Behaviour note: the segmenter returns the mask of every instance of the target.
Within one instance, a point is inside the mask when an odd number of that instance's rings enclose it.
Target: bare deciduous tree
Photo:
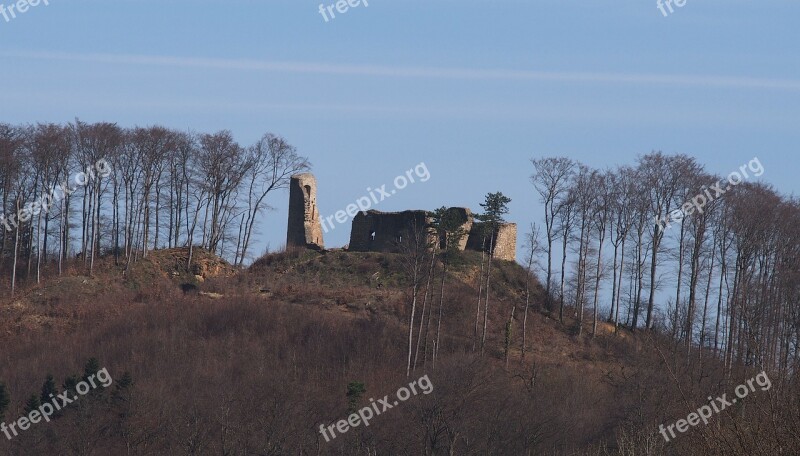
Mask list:
[[[289,182],[292,175],[308,170],[311,166],[307,159],[297,154],[296,149],[280,137],[270,134],[266,134],[253,146],[248,149],[246,182],[248,186],[247,197],[247,209],[241,252],[237,252],[239,266],[243,265],[251,242],[254,228],[257,217],[264,208],[265,201],[269,194],[274,191],[288,188]]]
[[[559,210],[564,207],[560,203],[565,197],[568,191],[571,178],[576,164],[570,159],[563,157],[551,158],[531,159],[536,172],[531,176],[531,180],[544,205],[545,221],[545,233],[547,245],[547,263],[545,283],[546,297],[546,306],[550,311],[551,301],[553,244],[558,236],[555,225]]]

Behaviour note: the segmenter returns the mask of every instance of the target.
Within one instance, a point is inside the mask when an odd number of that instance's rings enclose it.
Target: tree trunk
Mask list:
[[[486,296],[484,308],[484,320],[483,331],[481,341],[481,357],[484,353],[488,322],[488,313],[490,294],[490,284],[491,270],[493,255],[494,233],[494,228],[492,227],[492,232],[489,245],[488,263],[487,267],[486,284]]]
[[[625,238],[623,238],[621,247],[620,264],[619,283],[617,288],[618,292],[616,299],[616,315],[614,320],[615,330],[615,334],[617,334],[619,329],[619,316],[621,300],[622,286],[624,271],[625,247]]]
[[[619,243],[614,244],[613,267],[612,294],[611,306],[609,315],[608,322],[612,322],[614,318],[614,312],[616,304],[617,290],[617,269],[618,259]]]
[[[436,340],[434,345],[433,356],[433,367],[435,370],[435,362],[438,357],[438,353],[440,346],[441,323],[443,314],[443,308],[444,290],[447,267],[447,261],[444,261],[442,268],[442,274],[440,288],[440,299],[439,306],[437,323]]]
[[[716,236],[716,231],[712,242],[710,266],[709,266],[707,283],[704,302],[699,348],[699,358],[702,363],[702,358],[706,335],[706,325],[708,305],[710,300],[710,294],[711,288],[716,255],[715,256]]]
[[[686,228],[686,223],[682,223],[680,231],[678,249],[678,266],[676,286],[676,298],[675,302],[676,314],[676,323],[677,321],[678,310],[681,304],[682,277],[684,262],[684,245]],[[675,337],[678,325],[675,324],[673,331],[673,338]],[[687,327],[687,333],[689,330]]]
[[[600,282],[602,259],[602,252],[604,240],[604,236],[601,234],[599,238],[598,252],[596,268],[595,287],[594,293],[593,312],[594,312],[593,319],[593,323],[592,338],[596,337],[598,318],[598,299]]]
[[[410,318],[409,330],[408,345],[407,377],[410,376],[411,368],[412,355],[413,341],[413,326],[415,315],[416,308],[418,279],[418,275],[416,271],[418,265],[414,264],[415,270],[413,278],[414,281],[412,293],[412,310]]]
[[[642,253],[644,245],[643,240],[643,232],[640,228],[638,232],[637,251],[637,266],[636,270],[637,277],[636,298],[634,308],[632,326],[632,331],[636,331],[638,327],[638,322],[641,304],[641,298],[643,287],[643,278],[644,274],[643,267]]]
[[[522,342],[521,351],[521,362],[524,362],[526,347],[527,323],[528,313],[530,301],[530,281],[532,272],[531,268],[533,260],[533,256],[534,252],[532,247],[528,263],[528,267],[526,273],[526,285],[525,294],[526,298],[524,314],[523,321]]]
[[[427,309],[427,303],[430,292],[430,288],[435,265],[436,252],[435,249],[431,258],[431,262],[424,295],[418,336],[412,369],[416,371],[416,369],[421,341],[423,337],[423,328],[425,321],[425,313]],[[426,332],[425,337],[427,344],[427,334]]]
[[[17,266],[18,260],[19,240],[20,226],[21,223],[17,222],[15,229],[15,241],[13,257],[12,270],[11,297],[15,295],[16,286]],[[16,214],[19,214],[20,210],[20,201],[18,196],[16,203]]]
[[[478,279],[479,286],[479,290],[476,309],[476,315],[474,331],[473,352],[475,352],[477,348],[477,344],[479,339],[479,329],[480,311],[480,307],[483,289],[483,276],[485,260],[486,255],[484,250],[482,248],[481,257],[481,264],[480,273]],[[483,240],[483,245],[485,245],[485,237]]]
[[[567,259],[568,239],[569,233],[565,231],[564,233],[562,248],[561,274],[560,289],[560,301],[559,318],[559,322],[563,324],[565,285],[566,263]]]

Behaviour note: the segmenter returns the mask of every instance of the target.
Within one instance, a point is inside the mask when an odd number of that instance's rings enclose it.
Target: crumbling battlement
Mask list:
[[[386,213],[374,210],[359,212],[353,220],[349,247],[350,251],[372,251],[397,252],[397,243],[401,240],[404,233],[415,224],[424,225],[430,224],[432,220],[431,213],[421,210],[411,210],[400,212]],[[472,212],[467,208],[449,208],[448,211],[456,211],[458,216],[463,222],[462,228],[468,235],[461,239],[459,246],[459,250],[467,250],[488,251],[491,233],[484,233],[481,228],[483,224],[474,222]],[[500,224],[494,235],[494,252],[495,258],[511,261],[516,259],[516,224],[510,223]],[[444,238],[439,241],[444,247]]]
[[[315,177],[310,172],[291,176],[290,186],[289,209],[287,236],[287,247],[304,247],[316,249],[324,249],[324,243],[316,197],[317,185]]]

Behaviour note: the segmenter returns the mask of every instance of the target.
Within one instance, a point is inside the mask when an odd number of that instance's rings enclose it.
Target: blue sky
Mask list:
[[[0,15],[0,122],[114,121],[123,126],[160,124],[177,129],[210,132],[227,128],[246,146],[268,131],[285,137],[313,162],[320,189],[318,204],[324,217],[351,203],[423,161],[432,178],[412,185],[374,208],[387,211],[464,205],[477,210],[486,192],[501,191],[513,199],[509,219],[524,226],[541,220],[541,208],[529,182],[531,156],[566,155],[596,167],[633,163],[637,155],[654,150],[693,155],[711,171],[726,175],[757,155],[766,169],[762,178],[786,194],[797,193],[800,137],[800,69],[798,56],[800,3],[789,1],[689,0],[667,18],[658,11],[655,0],[573,1],[372,0],[326,23],[318,11],[320,1],[290,0],[51,0],[6,23]],[[257,251],[285,243],[287,193],[269,201],[276,208],[264,218]],[[328,247],[347,244],[349,225],[338,227],[325,237]]]

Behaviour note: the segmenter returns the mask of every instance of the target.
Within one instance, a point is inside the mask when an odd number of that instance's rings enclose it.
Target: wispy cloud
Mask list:
[[[468,80],[506,80],[569,83],[586,83],[691,86],[727,89],[745,89],[791,91],[800,91],[800,80],[711,75],[582,72],[564,72],[500,69],[485,69],[370,65],[267,61],[246,59],[230,59],[118,54],[82,54],[58,52],[24,51],[0,51],[0,56],[7,58],[94,63],[99,64],[161,66],[166,67],[218,69],[236,71],[253,71],[374,77]]]

